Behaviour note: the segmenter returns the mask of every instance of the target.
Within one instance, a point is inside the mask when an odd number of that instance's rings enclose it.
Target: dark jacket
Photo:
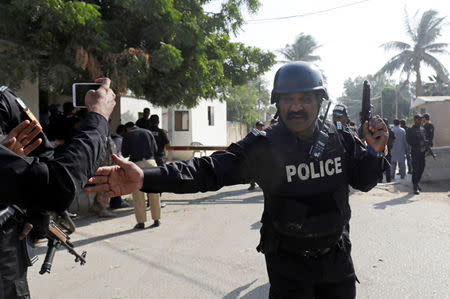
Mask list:
[[[146,129],[135,127],[130,131],[124,134],[122,145],[122,155],[125,157],[130,157],[130,161],[135,162],[143,160],[154,159],[156,154],[158,150],[155,139],[150,131]]]
[[[167,136],[167,134],[163,129],[159,128],[157,126],[153,126],[149,128],[154,137],[157,145],[158,149],[155,155],[157,158],[164,157],[165,155],[165,150],[164,150],[166,145],[169,144],[169,140]]]
[[[16,101],[17,96],[9,89],[5,89],[2,93],[0,90],[0,135],[6,135],[13,129],[18,125],[25,120],[30,120],[29,116],[22,110]],[[39,138],[41,138],[43,142],[41,144],[37,149],[32,152],[32,156],[38,156],[42,159],[47,160],[53,158],[53,149],[47,137],[44,133],[40,133],[33,141]]]
[[[410,146],[412,151],[416,151],[424,152],[425,150],[425,140],[426,142],[425,132],[424,128],[420,126],[419,127],[414,125],[407,130],[406,135],[407,141]]]
[[[16,204],[23,208],[36,208],[40,209],[62,211],[68,208],[73,200],[82,190],[87,181],[94,173],[105,157],[105,145],[108,132],[108,124],[104,117],[96,113],[90,112],[82,123],[79,133],[74,136],[71,142],[62,153],[55,155],[54,159],[44,160],[38,157],[25,157],[19,156],[0,145],[0,182],[0,194],[1,206]]]

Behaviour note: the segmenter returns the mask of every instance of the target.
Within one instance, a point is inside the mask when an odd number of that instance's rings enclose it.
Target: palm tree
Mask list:
[[[306,61],[311,62],[321,60],[320,56],[312,55],[314,51],[321,47],[311,35],[307,35],[301,32],[294,43],[295,44],[287,45],[284,48],[278,51],[285,57],[286,61],[280,61],[283,62],[302,61]]]
[[[431,67],[444,82],[448,82],[449,73],[444,66],[433,54],[447,54],[446,47],[448,47],[448,43],[437,43],[435,42],[440,35],[445,17],[438,17],[438,12],[434,10],[429,10],[424,12],[419,22],[411,23],[406,12],[405,13],[406,32],[412,40],[412,44],[399,41],[392,41],[382,45],[387,51],[392,49],[402,51],[393,57],[378,71],[377,75],[386,74],[392,75],[395,71],[399,70],[407,76],[405,83],[407,84],[412,73],[416,74],[416,80],[415,84],[416,88],[416,97],[424,95],[424,90],[422,85],[421,72],[421,64]],[[413,18],[416,19],[418,11]]]

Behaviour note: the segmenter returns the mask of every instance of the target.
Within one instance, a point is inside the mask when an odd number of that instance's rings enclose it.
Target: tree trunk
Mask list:
[[[413,68],[415,68],[416,76],[416,83],[415,81],[416,87],[416,98],[424,95],[424,90],[422,85],[421,76],[420,67],[421,66],[417,65]]]

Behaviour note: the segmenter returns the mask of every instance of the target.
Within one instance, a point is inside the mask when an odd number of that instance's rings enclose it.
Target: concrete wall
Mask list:
[[[441,146],[450,146],[450,101],[444,101],[440,102],[431,102],[426,104],[426,112],[430,114],[431,118],[431,121],[434,125],[435,129],[434,146],[438,147]]]
[[[434,125],[435,129],[434,142],[433,141],[435,147],[444,146],[450,146],[450,101],[441,101],[439,102],[427,102],[422,105],[416,107],[417,111],[421,111],[424,109],[426,113],[429,113],[431,117],[430,120]]]
[[[235,122],[227,122],[227,145],[229,145],[242,139],[247,135],[248,131],[247,125]]]
[[[422,181],[448,181],[449,191],[450,189],[450,146],[444,146],[442,147],[433,147],[432,149],[436,156],[436,159],[434,159],[430,156],[426,156],[426,166],[422,177]]]

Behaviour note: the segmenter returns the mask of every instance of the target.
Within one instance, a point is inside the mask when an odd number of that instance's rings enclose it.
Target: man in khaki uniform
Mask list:
[[[125,125],[127,132],[123,137],[122,146],[122,155],[125,157],[129,157],[131,161],[135,163],[141,168],[145,168],[157,166],[155,159],[155,155],[157,152],[157,144],[152,134],[149,130],[137,127],[131,122]],[[144,224],[147,220],[145,198],[145,193],[138,190],[138,191],[133,192],[134,209],[137,222],[134,228],[138,229],[142,229],[146,226]],[[156,227],[160,225],[161,210],[160,197],[158,193],[151,193],[147,194],[150,205],[151,216],[154,221],[152,227]]]

